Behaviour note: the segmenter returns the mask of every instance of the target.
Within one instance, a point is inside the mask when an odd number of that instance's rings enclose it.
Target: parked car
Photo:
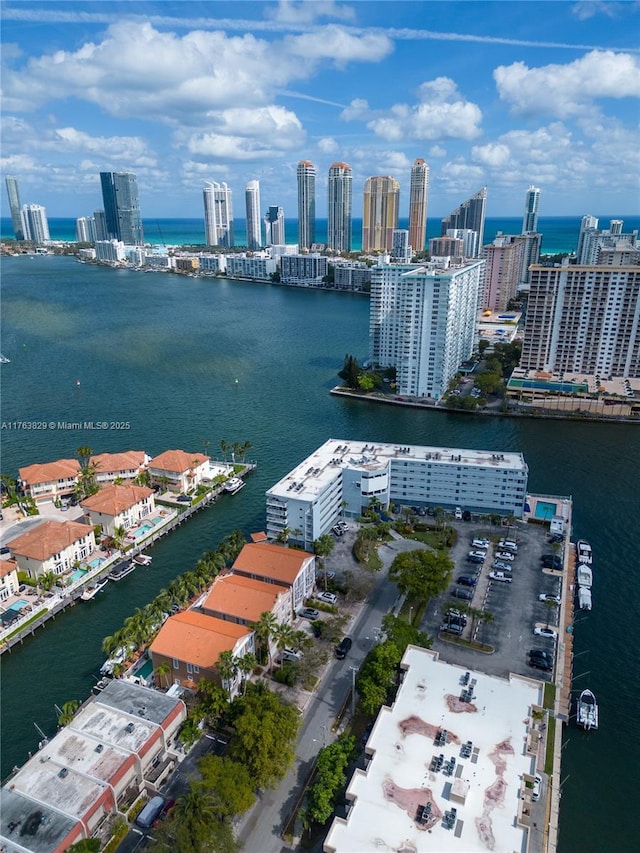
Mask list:
[[[303,618],[308,619],[312,621],[317,619],[320,617],[320,613],[317,609],[306,607],[301,610],[299,615]]]
[[[161,796],[153,796],[147,803],[135,819],[135,823],[139,828],[147,829],[151,827],[162,811],[165,804],[165,799]]]
[[[554,657],[549,651],[541,649],[533,648],[528,651],[529,657],[537,657],[546,660],[550,663],[553,663]]]
[[[500,560],[495,560],[492,565],[492,569],[505,572],[511,572],[512,568],[510,564]]]
[[[546,626],[541,627],[536,627],[532,630],[534,635],[544,637],[550,639],[557,639],[557,632],[554,630]]]
[[[285,648],[280,654],[279,659],[281,663],[290,662],[296,662],[300,660],[303,656],[302,652],[297,651],[293,649]]]
[[[532,801],[536,802],[540,798],[542,783],[542,779],[540,775],[536,774],[533,785],[532,796]]]
[[[5,546],[4,546],[0,548],[0,554],[9,554],[10,552],[10,548]]]
[[[464,629],[462,625],[456,624],[443,623],[440,627],[440,631],[454,634],[458,636],[462,634]]]
[[[342,536],[344,533],[343,529],[336,525],[332,528],[332,532],[337,536]]]
[[[466,575],[462,575],[457,578],[457,583],[462,586],[475,587],[477,582],[476,578]]]
[[[564,565],[561,557],[554,555],[543,555],[541,559],[544,568],[560,569]]]
[[[334,593],[323,591],[324,592],[317,593],[315,597],[319,600],[331,604],[335,604],[337,601],[337,597]]]
[[[507,551],[498,551],[495,556],[499,559],[511,562],[514,561],[515,557],[514,553]]]
[[[352,646],[352,639],[348,636],[343,638],[340,642],[335,648],[335,654],[338,659],[344,659]]]
[[[458,520],[462,520],[463,515],[462,510],[460,507],[456,507],[454,513],[455,519]]]
[[[490,546],[490,541],[485,538],[473,538],[471,544],[473,548],[478,548],[485,549]]]
[[[473,591],[462,587],[455,587],[450,591],[450,595],[455,598],[469,601],[473,599]]]
[[[487,550],[471,550],[468,555],[469,557],[473,556],[478,557],[484,559],[482,560],[486,559],[487,554]]]
[[[512,576],[502,571],[493,571],[489,573],[489,577],[491,580],[509,583],[513,582],[512,581]]]
[[[553,665],[551,662],[539,657],[530,657],[528,661],[528,665],[534,668],[541,670],[545,672],[551,672],[553,669]]]
[[[454,623],[458,622],[464,626],[468,625],[467,624],[467,617],[457,609],[451,608],[446,611],[445,617],[445,621]]]
[[[498,544],[499,549],[505,549],[517,553],[518,549],[517,543],[513,540],[505,539],[501,539]]]
[[[467,557],[467,562],[476,564],[480,564],[484,563],[485,558],[484,557],[476,556],[478,555],[469,554]]]
[[[179,494],[176,499],[179,502],[191,503],[191,498],[189,495],[183,494]]]
[[[561,603],[561,598],[559,595],[555,595],[551,594],[542,593],[538,595],[538,600],[544,602],[553,602],[559,606]]]

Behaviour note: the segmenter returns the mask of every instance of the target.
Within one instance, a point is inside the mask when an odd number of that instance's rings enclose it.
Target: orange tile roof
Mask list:
[[[19,479],[30,486],[54,481],[76,477],[80,471],[80,463],[75,459],[62,459],[48,463],[38,463],[24,467],[19,469]]]
[[[283,547],[285,546],[259,542],[245,545],[235,562],[233,568],[292,584],[302,568],[304,562],[315,555],[309,552]]]
[[[153,494],[153,489],[126,483],[124,484],[110,484],[102,488],[95,494],[81,501],[80,506],[86,509],[112,516],[116,516]]]
[[[142,466],[145,460],[145,452],[132,450],[119,453],[105,453],[93,456],[90,461],[97,466],[98,473],[116,473],[120,471],[136,470]]]
[[[262,613],[266,611],[272,611],[279,597],[285,593],[284,587],[278,587],[273,584],[231,573],[228,573],[217,578],[202,606],[203,610],[215,611],[252,622],[258,622]]]
[[[198,466],[210,460],[209,456],[199,453],[189,453],[182,450],[168,450],[153,458],[149,463],[148,468],[169,471],[177,473],[182,473],[193,468],[194,464]]]
[[[70,545],[86,536],[92,532],[92,527],[72,521],[45,521],[7,543],[13,554],[23,556],[42,561],[63,550]]]
[[[217,662],[222,651],[232,651],[239,639],[249,634],[250,630],[245,626],[206,615],[195,611],[188,610],[173,616],[166,620],[150,647],[151,653],[193,664],[205,668],[212,668]]]
[[[255,543],[260,542],[267,542],[267,534],[263,531],[259,532],[253,533],[250,536],[251,541]]]
[[[14,571],[18,568],[17,564],[15,560],[9,559],[0,560],[0,577],[4,577]]]

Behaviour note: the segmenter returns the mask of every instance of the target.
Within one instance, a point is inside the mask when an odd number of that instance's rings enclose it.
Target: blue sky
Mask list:
[[[317,216],[326,216],[326,174],[333,161],[347,161],[353,168],[354,216],[361,215],[363,181],[370,175],[389,174],[401,183],[401,216],[407,213],[410,166],[417,156],[430,164],[429,216],[442,216],[484,185],[488,185],[488,216],[521,215],[528,184],[541,187],[541,215],[571,215],[605,211],[613,215],[637,214],[639,194],[638,129],[640,82],[640,2],[402,2],[189,2],[35,2],[12,0],[2,3],[2,172],[18,176],[22,202],[44,204],[49,216],[83,216],[102,206],[98,174],[102,169],[137,173],[143,217],[201,217],[204,180],[227,181],[234,193],[234,216],[244,218],[244,186],[250,179],[260,180],[262,208],[279,203],[289,218],[296,215],[296,163],[310,159],[317,167]],[[7,216],[6,192],[2,191],[2,213]]]

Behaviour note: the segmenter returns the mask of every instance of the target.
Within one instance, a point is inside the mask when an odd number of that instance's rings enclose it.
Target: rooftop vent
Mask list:
[[[131,722],[125,727],[125,731],[128,733],[132,733],[134,730],[134,726],[133,722]]]
[[[97,753],[101,753],[103,751],[104,747],[102,744],[98,744],[95,748],[95,752]]]
[[[62,767],[64,768],[61,768],[58,774],[60,778],[65,778],[68,774],[68,770],[66,767]]]

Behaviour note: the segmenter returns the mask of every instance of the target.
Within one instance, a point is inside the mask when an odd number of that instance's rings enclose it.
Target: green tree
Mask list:
[[[384,616],[382,620],[382,629],[387,638],[396,645],[401,656],[403,655],[408,645],[412,645],[426,648],[430,648],[432,644],[432,638],[403,619],[397,617],[390,613]]]
[[[401,593],[423,599],[430,599],[444,592],[450,580],[454,564],[447,554],[441,551],[435,552],[419,549],[398,554],[391,565],[388,575],[390,580],[396,582]]]
[[[251,807],[255,799],[254,786],[253,780],[247,768],[228,757],[223,757],[215,755],[207,755],[200,760],[198,766],[202,779],[202,784],[206,790],[213,798],[218,814],[229,818],[243,813]]]
[[[156,841],[152,849],[159,850],[173,849],[185,853],[235,853],[237,846],[229,822],[219,815],[214,798],[205,790],[201,783],[192,783],[188,792],[178,799],[169,817],[155,834]]]
[[[285,774],[294,756],[293,746],[299,727],[299,716],[297,710],[263,685],[250,685],[246,695],[236,700],[233,706],[233,722],[236,734],[232,741],[231,758],[245,765],[258,788],[266,788],[274,786]]]
[[[369,392],[375,389],[375,382],[372,376],[366,373],[361,373],[357,381],[357,385],[358,389],[364,392]]]
[[[374,715],[382,705],[390,701],[395,691],[397,676],[397,671],[402,655],[396,644],[390,640],[386,641],[374,647],[368,654],[357,678],[357,687],[362,708],[367,714]]]
[[[248,677],[253,671],[257,664],[257,660],[256,655],[252,652],[248,652],[237,659],[237,666],[243,677],[243,681],[244,685],[243,690],[243,694],[246,693],[246,689],[248,681]]]
[[[216,666],[219,675],[223,686],[228,692],[230,700],[232,697],[232,691],[238,669],[237,661],[232,652],[227,650],[220,653]]]
[[[357,390],[359,386],[358,383],[359,378],[362,371],[355,357],[347,354],[344,360],[343,368],[338,372],[338,376],[344,381],[347,387]]]
[[[357,756],[356,740],[353,735],[342,734],[331,744],[320,751],[316,766],[316,773],[314,782],[307,792],[306,805],[304,812],[305,823],[312,821],[321,824],[326,823],[332,815],[335,808],[337,797],[346,780],[346,771],[350,761]]]
[[[87,838],[89,839],[84,839],[74,844],[67,848],[67,853],[99,853],[101,846],[100,840],[96,838]]]
[[[255,634],[261,642],[263,648],[266,652],[269,670],[271,668],[272,663],[271,658],[270,642],[275,633],[278,624],[275,615],[270,611],[266,611],[261,614],[259,621],[254,627]]]
[[[168,686],[168,677],[171,672],[171,667],[167,661],[163,661],[155,668],[155,674],[158,680],[159,685],[163,682],[166,689]]]
[[[80,706],[81,703],[77,700],[71,700],[64,703],[61,709],[61,713],[58,718],[58,725],[61,727],[68,725],[72,720]]]
[[[212,726],[229,710],[229,701],[227,693],[221,686],[210,680],[201,678],[198,684],[197,698],[202,718],[206,720]]]
[[[333,549],[335,544],[335,542],[332,536],[326,533],[325,533],[312,542],[313,551],[319,559],[320,567],[324,580],[324,589],[327,590],[327,578],[325,561],[325,557],[329,556]]]
[[[284,622],[277,625],[273,631],[273,635],[275,639],[278,650],[282,651],[286,648],[295,648],[296,640],[297,642],[296,632],[291,624],[287,622]]]

